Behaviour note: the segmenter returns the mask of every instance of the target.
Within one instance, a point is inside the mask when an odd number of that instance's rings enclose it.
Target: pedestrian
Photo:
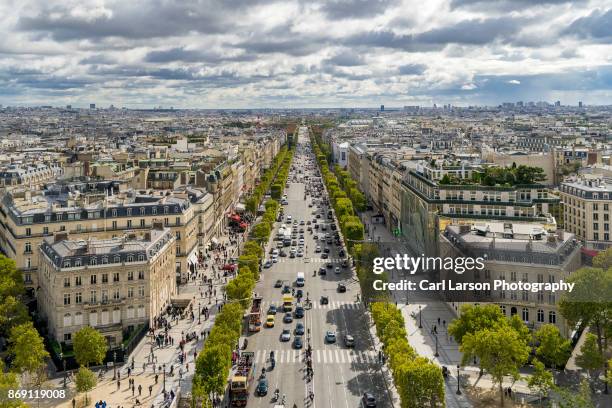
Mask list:
[[[439,316],[437,319],[438,324],[440,324],[440,320],[441,320]]]
[[[154,381],[155,379],[155,384],[159,383],[158,382],[158,374],[155,374]]]
[[[76,404],[76,400],[74,397],[72,400],[72,408],[75,408]]]
[[[443,327],[447,326],[446,325],[446,321],[444,319],[443,321]]]
[[[129,366],[127,369],[128,377],[130,377],[131,373],[131,369]]]
[[[135,387],[136,386],[132,385],[132,396],[134,396],[135,392]]]
[[[118,379],[117,384],[117,390],[121,389],[120,388],[120,382]]]
[[[138,387],[139,395],[140,396],[141,396],[142,390],[142,386],[140,383]]]
[[[149,396],[153,395],[152,394],[152,392],[153,386],[151,385],[150,384],[148,388],[149,392]]]

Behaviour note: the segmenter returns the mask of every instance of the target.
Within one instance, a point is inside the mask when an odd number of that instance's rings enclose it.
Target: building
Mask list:
[[[178,280],[186,281],[188,272],[194,268],[197,262],[198,232],[198,221],[193,206],[187,197],[181,198],[165,192],[142,194],[126,188],[121,182],[112,181],[95,182],[61,183],[49,185],[43,190],[35,191],[24,189],[6,192],[0,201],[0,249],[9,257],[15,260],[17,267],[23,271],[25,286],[31,290],[37,287],[38,247],[45,238],[60,232],[68,232],[73,239],[108,239],[121,236],[127,231],[138,233],[151,229],[154,221],[160,221],[173,232],[176,238],[175,247],[175,268]]]
[[[132,331],[141,325],[153,326],[154,319],[162,314],[177,290],[174,270],[175,258],[175,237],[172,231],[159,222],[141,236],[130,234],[108,239],[73,239],[66,233],[60,233],[44,238],[39,249],[38,279],[39,285],[36,293],[40,315],[47,321],[50,336],[59,342],[71,343],[74,333],[86,326],[94,327],[106,337],[111,347],[121,344],[124,333]]]
[[[584,175],[569,179],[562,183],[559,190],[563,206],[564,228],[583,242],[585,249],[598,251],[606,249],[612,245],[610,228],[612,211],[612,180],[598,176]]]
[[[572,234],[559,230],[553,233],[547,232],[545,225],[534,223],[514,223],[490,222],[478,222],[472,226],[454,224],[447,225],[440,237],[440,257],[462,257],[485,258],[485,268],[481,271],[475,270],[471,273],[459,275],[452,271],[441,271],[440,279],[478,283],[502,280],[509,282],[537,283],[566,281],[570,274],[581,266],[580,246]],[[545,324],[555,324],[563,336],[570,337],[573,330],[559,312],[557,306],[563,292],[541,291],[533,292],[525,290],[507,290],[499,289],[476,291],[469,293],[459,294],[448,291],[443,294],[450,306],[458,314],[463,303],[471,303],[492,302],[499,305],[504,315],[508,317],[516,315],[533,331]]]

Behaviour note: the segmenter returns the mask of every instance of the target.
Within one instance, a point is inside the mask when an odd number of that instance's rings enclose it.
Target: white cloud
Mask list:
[[[508,83],[510,84],[519,85],[522,83],[518,80],[512,79],[514,80],[509,80]]]

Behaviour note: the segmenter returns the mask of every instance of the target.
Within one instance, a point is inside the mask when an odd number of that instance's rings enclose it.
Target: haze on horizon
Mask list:
[[[426,2],[407,0],[338,0],[332,1],[280,0],[120,1],[88,0],[52,2],[40,0],[5,0],[0,3],[0,105],[70,105],[84,107],[93,102],[100,106],[157,107],[193,108],[331,107],[424,105],[451,103],[455,105],[490,104],[518,101],[560,100],[564,104],[612,104],[612,2],[603,0],[435,0]]]

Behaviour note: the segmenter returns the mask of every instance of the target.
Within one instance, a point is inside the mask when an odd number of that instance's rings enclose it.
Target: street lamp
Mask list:
[[[113,376],[113,381],[116,380],[116,351],[113,351],[113,367],[114,371]]]
[[[165,393],[166,389],[165,391],[166,375],[166,365],[164,362],[163,367],[163,392]]]
[[[458,363],[457,368],[457,389],[456,393],[457,395],[461,395],[462,393],[460,389],[460,381],[459,383],[460,375],[460,366]]]
[[[422,318],[421,305],[419,305],[419,328],[422,328]]]
[[[198,304],[198,324],[201,324],[201,305],[199,301]]]
[[[67,380],[66,365],[66,361],[64,357],[63,352],[60,352],[59,356],[62,361],[63,370],[64,372],[63,387],[66,388],[67,386]]]

